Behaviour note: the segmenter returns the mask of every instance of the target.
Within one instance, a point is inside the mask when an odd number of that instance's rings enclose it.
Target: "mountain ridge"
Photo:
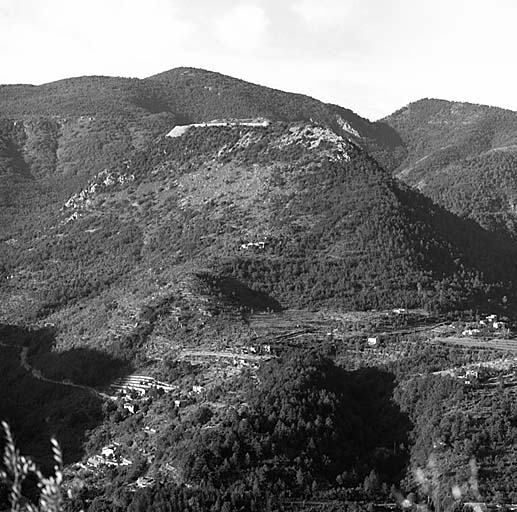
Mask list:
[[[89,180],[98,173],[116,165],[169,131],[174,126],[231,117],[265,117],[279,121],[314,120],[330,127],[337,133],[365,146],[372,144],[384,155],[389,155],[391,146],[399,144],[391,131],[390,138],[376,136],[378,131],[391,130],[385,126],[378,127],[347,109],[326,104],[305,96],[269,89],[217,73],[187,68],[178,68],[148,79],[136,79],[96,76],[65,79],[38,86],[7,86],[0,89],[0,172],[4,178],[0,186],[0,212],[6,220],[0,228],[0,236],[9,237],[20,216],[17,212],[24,205],[32,205],[23,210],[29,225],[48,215],[47,205],[56,205],[73,192],[85,187]],[[203,81],[188,82],[192,74],[204,76]],[[211,87],[218,88],[218,93],[208,91]]]
[[[514,177],[517,164],[517,113],[507,109],[469,103],[427,99],[410,104],[384,119],[404,140],[407,155],[390,164],[385,162],[386,166],[403,180],[421,191],[453,212],[473,219],[489,230],[505,231],[514,236],[516,232],[514,203],[517,198],[517,190]]]
[[[228,275],[292,307],[329,304],[360,309],[397,306],[400,302],[416,307],[460,308],[473,306],[470,297],[481,303],[484,286],[503,296],[505,273],[491,268],[490,261],[508,258],[513,249],[501,239],[500,252],[482,249],[491,235],[437,208],[419,194],[399,184],[357,145],[318,125],[273,123],[267,127],[210,127],[193,129],[174,139],[166,137],[108,174],[103,172],[80,193],[62,203],[64,211],[56,215],[51,235],[19,242],[9,250],[15,253],[6,264],[9,274],[16,274],[16,261],[21,258],[22,268],[39,269],[41,259],[53,261],[43,275],[49,284],[41,287],[35,316],[49,314],[72,301],[108,290],[115,278],[110,276],[119,258],[117,276],[123,270],[137,276],[144,261],[158,266],[161,257],[174,266],[201,261],[217,274]],[[105,269],[87,254],[105,252]],[[63,281],[63,288],[50,285],[58,276]],[[447,290],[451,279],[457,291]],[[27,248],[32,248],[30,255],[21,257]],[[19,288],[26,280],[17,278]],[[23,309],[30,312],[29,302]]]
[[[426,206],[417,196],[393,182],[389,185],[380,167],[376,171],[374,160],[369,160],[369,153],[382,163],[382,154],[395,163],[406,156],[403,144],[397,138],[396,124],[386,132],[382,132],[388,124],[376,125],[360,118],[351,111],[322,103],[310,98],[263,87],[217,73],[191,68],[177,68],[143,80],[106,77],[82,77],[59,81],[35,88],[60,92],[39,108],[52,110],[52,116],[18,121],[4,120],[4,167],[7,178],[4,193],[12,196],[3,210],[11,213],[14,226],[18,223],[17,211],[16,186],[20,189],[19,198],[28,197],[36,206],[19,232],[23,231],[32,222],[44,229],[55,227],[61,222],[58,210],[74,196],[72,203],[82,200],[90,201],[87,190],[102,187],[102,179],[115,180],[121,188],[128,172],[136,182],[127,186],[139,188],[142,168],[164,178],[164,183],[149,185],[147,204],[163,196],[154,189],[164,187],[169,178],[155,162],[165,165],[160,149],[166,155],[172,146],[184,144],[189,159],[188,170],[198,165],[204,170],[208,165],[206,159],[217,162],[225,158],[234,159],[246,168],[255,157],[257,166],[266,165],[260,172],[269,175],[275,156],[284,159],[288,147],[302,167],[316,165],[314,174],[324,181],[327,170],[338,164],[336,158],[342,158],[344,165],[350,151],[359,156],[354,164],[359,172],[372,172],[396,198],[393,203],[405,208],[404,201],[408,200],[417,206],[422,220],[426,210],[432,211],[446,223],[451,222],[430,203]],[[175,143],[165,140],[164,135],[175,125],[181,125],[188,119],[198,121],[250,116],[261,113],[274,123],[264,132],[246,128],[210,127],[185,134]],[[77,116],[77,111],[69,117],[64,117],[74,98],[86,91],[98,102],[90,103],[109,110]],[[335,198],[336,204],[322,195],[321,200],[335,220],[339,217],[339,202],[348,201],[348,195],[334,196],[329,189],[326,193]],[[201,207],[214,191],[198,181],[198,191],[191,187],[194,182],[186,184],[193,199],[204,189],[206,194],[195,207]],[[384,139],[392,137],[391,141],[369,144],[360,131],[365,126],[374,134],[382,133]],[[139,204],[136,213],[120,202],[120,215],[130,223],[133,215],[140,215],[142,210]],[[367,206],[356,200],[350,208],[356,218],[359,211],[368,218]],[[345,111],[363,124],[347,125],[339,115]],[[288,188],[293,185],[278,171],[274,178]],[[443,233],[437,237],[446,241],[441,250],[457,242]],[[6,222],[3,237],[7,241],[14,236]],[[236,183],[240,178],[230,168],[227,179]],[[185,156],[176,155],[176,165],[186,166]],[[308,148],[315,148],[317,165],[307,153]],[[415,248],[420,266],[426,256]],[[511,244],[501,239],[498,243],[507,251]],[[453,228],[458,240],[464,239],[460,229]],[[358,189],[368,203],[366,186]],[[141,230],[142,226],[127,227],[128,233]],[[436,257],[428,267],[441,267]],[[404,232],[403,220],[401,238],[414,236]],[[313,228],[304,221],[298,229]],[[477,236],[484,239],[488,236],[481,229]],[[0,106],[10,98],[2,97],[0,89]],[[241,130],[247,138],[235,140]],[[309,199],[316,212],[321,206]],[[382,204],[380,192],[373,202]],[[89,96],[84,96],[82,105],[88,105]],[[79,209],[67,214],[82,216]],[[461,249],[462,260],[470,251]],[[211,184],[213,179],[208,172],[205,179]],[[301,182],[306,183],[313,179],[307,175]],[[112,96],[118,98],[114,106],[110,104]],[[272,217],[283,218],[282,210]],[[385,152],[392,144],[396,151]],[[426,227],[426,236],[435,234]],[[311,112],[321,117],[313,121]],[[204,228],[203,224],[196,228],[201,234]],[[46,194],[52,201],[41,201]],[[217,155],[212,153],[214,147],[219,147]],[[20,105],[15,102],[11,108],[15,110]],[[198,146],[191,146],[190,140],[195,140]],[[104,176],[98,183],[90,181]],[[315,191],[319,184],[311,181]],[[307,194],[304,184],[299,190]],[[219,146],[218,138],[227,143]],[[428,105],[426,99],[417,105]],[[486,268],[482,273],[494,274]],[[253,186],[262,186],[256,179]],[[466,232],[473,230],[465,224]],[[372,245],[366,252],[376,250]],[[31,106],[24,101],[24,109]],[[310,218],[311,212],[302,214]],[[338,118],[344,122],[339,127]],[[175,220],[176,229],[181,230]]]

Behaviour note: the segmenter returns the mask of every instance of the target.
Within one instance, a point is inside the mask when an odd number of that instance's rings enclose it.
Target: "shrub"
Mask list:
[[[45,477],[30,458],[20,454],[14,443],[14,438],[7,423],[2,421],[5,438],[4,452],[2,461],[3,465],[0,471],[0,484],[8,486],[8,497],[12,512],[60,512],[62,504],[62,483],[63,479],[62,466],[63,466],[61,449],[55,438],[50,439],[55,463],[53,476]],[[38,505],[31,503],[22,493],[22,484],[30,477],[35,477],[39,491]]]

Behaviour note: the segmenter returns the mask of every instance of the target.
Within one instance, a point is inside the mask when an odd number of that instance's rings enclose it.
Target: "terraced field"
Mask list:
[[[473,348],[483,348],[517,353],[517,339],[502,339],[496,338],[488,340],[477,339],[470,337],[456,337],[453,336],[449,337],[436,337],[431,341]]]

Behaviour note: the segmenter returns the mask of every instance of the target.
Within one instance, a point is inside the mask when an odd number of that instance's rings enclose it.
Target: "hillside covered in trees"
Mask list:
[[[266,128],[222,127],[192,129],[180,138],[165,137],[105,173],[101,173],[53,213],[55,223],[44,236],[34,232],[3,244],[6,250],[2,253],[4,312],[10,318],[42,318],[82,300],[90,300],[127,283],[149,282],[149,268],[157,282],[180,268],[233,278],[256,291],[269,295],[283,307],[330,306],[357,309],[403,306],[445,311],[477,308],[492,302],[494,308],[506,308],[511,304],[515,271],[513,243],[482,230],[475,223],[458,219],[418,193],[398,183],[358,146],[318,125],[277,123]],[[13,303],[8,297],[15,289],[18,297]]]
[[[516,499],[511,480],[516,441],[513,381],[495,398],[493,385],[467,387],[453,373],[461,367],[496,360],[497,346],[463,348],[464,333],[476,326],[480,341],[509,335],[517,302],[517,245],[513,236],[513,112],[425,99],[374,124],[343,108],[202,70],[179,68],[143,80],[105,77],[81,77],[38,86],[0,86],[0,387],[7,391],[0,399],[0,417],[10,420],[22,447],[45,465],[50,461],[48,448],[39,449],[50,435],[59,435],[73,476],[66,510],[166,510],[170,511],[295,510],[371,510],[374,503],[419,503],[452,510],[460,504],[449,491],[460,483],[463,499],[476,500],[482,494],[501,503]],[[168,137],[173,126],[219,120],[219,125],[193,126]],[[444,332],[452,333],[458,347],[442,346]],[[480,464],[480,485],[465,484]],[[439,466],[439,488],[432,488],[429,475]],[[244,124],[248,119],[268,120],[258,127]],[[513,340],[502,340],[503,349],[514,350]],[[105,451],[117,452],[117,460],[98,455]],[[0,509],[7,494],[0,487]]]
[[[405,152],[401,151],[398,160],[389,162],[379,158],[397,176],[452,212],[473,219],[488,230],[505,231],[515,236],[516,230],[515,204],[517,191],[515,179],[517,139],[517,113],[489,106],[430,99],[424,99],[401,109],[383,120],[399,134],[404,144]]]
[[[165,484],[131,493],[124,490],[123,481],[130,475],[118,475],[106,490],[94,499],[90,510],[157,510],[239,510],[260,511],[287,510],[290,502],[307,499],[333,500],[386,499],[402,477],[408,456],[408,436],[411,425],[406,414],[402,412],[392,399],[394,380],[391,374],[375,369],[348,372],[336,366],[333,361],[314,352],[302,351],[264,365],[258,375],[261,384],[257,388],[246,378],[235,384],[244,405],[226,410],[212,410],[209,406],[200,407],[194,415],[189,417],[178,415],[170,404],[170,424],[159,439],[154,466],[174,465],[178,476]]]
[[[288,93],[256,85],[216,73],[192,68],[178,68],[143,80],[100,76],[72,78],[38,86],[28,85],[4,85],[0,87],[0,208],[3,220],[0,235],[7,237],[34,224],[44,224],[57,204],[102,170],[129,159],[132,152],[143,148],[176,125],[226,118],[263,117],[279,121],[316,121],[366,146],[373,145],[385,156],[401,142],[388,125],[378,125],[361,118],[350,110],[321,102],[303,95]]]

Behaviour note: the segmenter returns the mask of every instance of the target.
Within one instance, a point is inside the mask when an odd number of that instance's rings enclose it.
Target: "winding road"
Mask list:
[[[71,387],[84,390],[90,392],[103,399],[111,399],[110,395],[103,393],[92,387],[73,383],[67,380],[60,381],[48,378],[42,375],[41,371],[33,367],[28,360],[28,355],[29,347],[17,345],[6,344],[0,342],[0,347],[13,348],[20,349],[20,366],[26,371],[31,374],[33,378],[49,383]]]

